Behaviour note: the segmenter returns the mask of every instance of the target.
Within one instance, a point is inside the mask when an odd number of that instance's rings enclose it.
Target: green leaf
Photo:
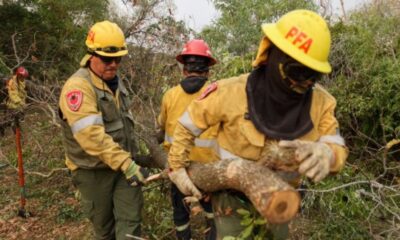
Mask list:
[[[236,238],[232,236],[226,236],[222,239],[225,240],[236,240]]]
[[[240,225],[245,226],[246,226],[250,225],[253,221],[253,219],[251,218],[244,218],[240,223]]]
[[[250,212],[247,210],[240,208],[241,209],[237,209],[237,213],[238,213],[243,216],[250,216]]]
[[[256,225],[265,225],[267,222],[265,219],[259,218],[255,220],[254,223]]]
[[[249,237],[251,236],[249,235],[251,235],[254,228],[254,224],[249,225],[246,229],[245,229],[241,232],[240,237],[241,238],[245,239]]]

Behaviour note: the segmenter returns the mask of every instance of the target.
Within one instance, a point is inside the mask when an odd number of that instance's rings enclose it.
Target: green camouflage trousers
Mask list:
[[[122,172],[117,172],[110,169],[98,169],[94,170],[78,169],[71,172],[73,184],[77,187],[81,194],[81,201],[83,212],[93,224],[96,239],[114,239],[121,240],[126,239],[125,235],[128,234],[140,237],[141,231],[140,225],[142,220],[141,216],[141,212],[143,205],[143,195],[140,187],[133,187],[128,184]]]
[[[251,203],[243,194],[237,192],[231,191],[220,191],[222,192],[213,193],[212,198],[212,203],[217,233],[217,239],[220,240],[227,236],[238,237],[240,233],[247,227],[240,224],[243,218],[244,217],[237,212],[238,209],[244,209],[250,212],[252,215],[257,217],[260,216]],[[288,224],[283,224],[277,225],[267,224],[267,233],[265,239],[274,239],[279,240],[288,238]],[[247,239],[254,239],[258,232],[256,227],[251,234]]]

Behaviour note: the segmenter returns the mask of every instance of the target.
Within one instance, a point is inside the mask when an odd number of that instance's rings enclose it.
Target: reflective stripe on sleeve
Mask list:
[[[101,115],[90,115],[88,116],[83,118],[77,121],[73,124],[72,123],[71,129],[73,134],[77,133],[83,129],[89,126],[96,125],[104,125]]]
[[[195,139],[194,143],[196,147],[213,148],[216,146],[216,141],[213,139],[205,139],[195,138]],[[165,141],[166,141],[171,144],[174,142],[174,138],[166,133],[165,134]]]
[[[171,145],[173,143],[174,139],[171,135],[170,137],[167,133],[165,133],[164,140],[170,143]]]
[[[345,142],[342,136],[341,136],[337,134],[338,135],[326,135],[322,136],[319,140],[319,142],[328,143],[339,144],[337,145],[345,146]]]
[[[204,139],[196,138],[194,142],[196,147],[213,148],[215,148],[216,144],[216,143],[215,139]]]
[[[219,146],[217,147],[217,151],[221,160],[228,159],[230,159],[239,158],[239,157],[232,153],[226,150]]]
[[[187,129],[192,132],[195,136],[199,136],[203,131],[203,130],[199,128],[195,125],[190,117],[188,112],[186,110],[185,113],[180,117],[179,122]]]

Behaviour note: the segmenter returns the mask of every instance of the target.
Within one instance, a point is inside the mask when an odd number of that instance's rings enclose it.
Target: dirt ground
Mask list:
[[[38,184],[30,184],[28,176],[26,189],[27,193],[26,211],[33,216],[22,218],[17,215],[20,208],[18,179],[17,174],[13,168],[8,167],[0,170],[1,199],[0,202],[0,239],[88,239],[90,228],[89,224],[86,220],[76,219],[72,219],[80,216],[79,202],[74,198],[72,193],[60,192],[60,189],[74,190],[65,186],[59,186],[64,182],[69,182],[66,176],[52,177],[56,179],[48,179]]]

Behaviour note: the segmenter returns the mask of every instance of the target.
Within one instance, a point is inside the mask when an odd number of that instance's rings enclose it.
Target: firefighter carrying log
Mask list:
[[[324,19],[314,12],[307,10],[295,10],[284,15],[276,23],[262,24],[262,30],[265,35],[260,43],[256,58],[253,64],[254,70],[250,73],[211,84],[198,99],[192,102],[178,121],[173,137],[174,141],[169,152],[168,160],[171,171],[168,176],[184,194],[201,198],[202,194],[189,178],[186,169],[189,165],[188,155],[195,142],[195,138],[212,126],[219,125],[217,137],[217,153],[220,159],[230,159],[241,158],[250,161],[260,161],[293,185],[299,184],[301,177],[305,176],[315,182],[323,180],[328,174],[340,171],[344,165],[348,152],[339,130],[339,124],[334,115],[336,100],[318,82],[323,74],[331,73],[331,67],[328,61],[331,42],[330,32]],[[238,236],[245,228],[240,224],[241,217],[236,210],[241,208],[250,210],[253,206],[244,195],[239,192],[224,190],[212,194],[212,202],[217,232],[217,240],[227,236]],[[295,162],[271,161],[263,156],[268,153],[268,146],[275,142],[280,148],[294,150]],[[288,223],[282,224],[268,224],[269,235],[274,239],[286,239],[288,235]],[[249,239],[253,239],[256,233],[255,229]]]
[[[163,145],[166,152],[168,152],[174,140],[173,135],[178,119],[185,111],[188,105],[194,100],[206,89],[208,84],[209,68],[218,62],[214,59],[207,43],[200,39],[193,39],[185,44],[181,53],[176,56],[176,60],[183,65],[183,72],[184,78],[179,85],[168,90],[163,97],[160,113],[157,120],[160,128],[164,133],[164,140]],[[173,218],[176,229],[176,237],[180,240],[188,240],[192,239],[190,225],[190,208],[184,201],[185,196],[178,189],[175,184],[171,184],[171,198],[173,209]],[[215,140],[216,128],[214,127],[200,135],[195,141],[195,145],[191,150],[189,157],[190,160],[202,162],[206,163],[216,159],[214,151],[212,147]],[[215,239],[215,225],[213,219],[212,207],[210,201],[200,201],[205,213],[207,226],[208,230],[206,239],[211,240]]]

